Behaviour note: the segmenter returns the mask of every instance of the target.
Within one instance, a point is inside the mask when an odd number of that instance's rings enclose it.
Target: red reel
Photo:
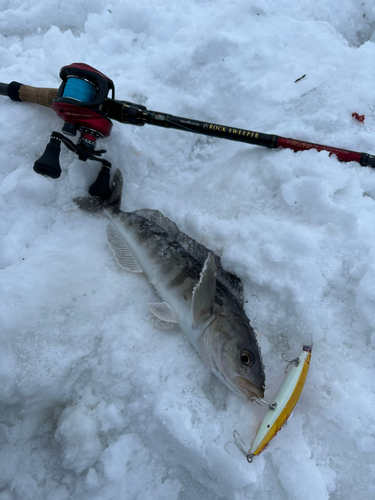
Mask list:
[[[94,148],[97,138],[109,137],[112,127],[112,121],[106,117],[107,113],[101,110],[110,90],[112,91],[111,99],[114,99],[114,85],[113,81],[100,72],[88,65],[83,63],[75,63],[61,68],[60,75],[63,81],[59,89],[57,97],[51,106],[58,116],[64,120],[63,132],[68,135],[75,136],[78,130],[82,134],[80,140],[84,142],[89,149]]]
[[[90,186],[89,193],[103,200],[108,199],[111,193],[109,183],[111,163],[99,157],[105,150],[95,151],[96,142],[98,138],[109,137],[112,127],[112,122],[107,116],[109,108],[104,105],[109,92],[112,91],[112,99],[114,99],[114,82],[97,70],[86,64],[80,63],[75,63],[61,68],[60,75],[63,81],[58,91],[57,98],[53,100],[52,108],[61,119],[65,121],[62,131],[65,135],[75,136],[79,132],[80,136],[76,144],[59,132],[53,132],[43,154],[34,164],[34,171],[47,177],[58,178],[61,174],[59,159],[61,143],[77,154],[80,160],[85,161],[89,159],[100,162],[103,166],[95,182]]]

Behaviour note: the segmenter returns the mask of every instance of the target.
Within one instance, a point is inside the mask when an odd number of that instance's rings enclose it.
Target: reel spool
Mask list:
[[[100,72],[85,63],[75,63],[61,68],[60,75],[62,83],[58,91],[57,98],[53,100],[52,108],[61,119],[65,121],[62,131],[65,135],[73,137],[79,132],[80,136],[76,144],[58,132],[53,132],[49,143],[40,159],[35,162],[33,170],[40,174],[57,179],[61,174],[61,168],[59,162],[60,145],[62,141],[71,150],[75,152],[82,161],[90,159],[102,162],[102,168],[96,180],[89,190],[91,195],[104,199],[108,199],[110,195],[109,180],[109,171],[112,165],[107,161],[99,158],[105,150],[95,151],[97,139],[109,137],[112,127],[112,121],[107,117],[108,109],[103,110],[103,105],[110,91],[114,100],[114,82]]]

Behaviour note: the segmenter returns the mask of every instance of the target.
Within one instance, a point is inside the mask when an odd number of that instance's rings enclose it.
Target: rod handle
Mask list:
[[[21,101],[26,102],[38,104],[47,107],[51,107],[53,100],[57,98],[58,89],[46,88],[39,88],[26,85],[22,85],[19,90],[19,97]]]
[[[33,103],[47,107],[51,107],[53,99],[57,98],[58,89],[44,88],[39,88],[21,84],[21,83],[14,81],[8,84],[0,84],[0,95],[7,95],[11,99],[15,101],[19,101]]]

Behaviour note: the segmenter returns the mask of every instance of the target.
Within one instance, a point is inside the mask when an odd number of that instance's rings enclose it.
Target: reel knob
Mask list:
[[[35,172],[41,175],[55,179],[60,177],[61,173],[61,169],[59,161],[59,157],[61,148],[61,142],[58,138],[51,137],[50,141],[47,145],[44,152],[40,158],[35,162],[33,168]]]
[[[101,169],[95,182],[91,185],[89,189],[89,193],[91,196],[99,198],[103,200],[107,200],[111,194],[111,190],[109,185],[110,173],[110,167],[103,165]]]

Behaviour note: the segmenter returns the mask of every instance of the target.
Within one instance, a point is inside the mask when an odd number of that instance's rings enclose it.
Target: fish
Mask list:
[[[117,168],[113,176],[111,196],[105,201],[90,197],[78,197],[73,200],[81,209],[90,213],[107,217],[110,221],[107,228],[107,240],[114,257],[121,268],[129,272],[145,274],[159,296],[160,301],[148,304],[149,309],[160,327],[179,326],[213,374],[235,393],[252,402],[264,398],[265,382],[264,367],[256,335],[244,310],[243,285],[238,277],[222,268],[220,259],[214,252],[179,230],[176,224],[157,210],[145,209],[128,212],[120,210],[123,181],[121,171]]]

